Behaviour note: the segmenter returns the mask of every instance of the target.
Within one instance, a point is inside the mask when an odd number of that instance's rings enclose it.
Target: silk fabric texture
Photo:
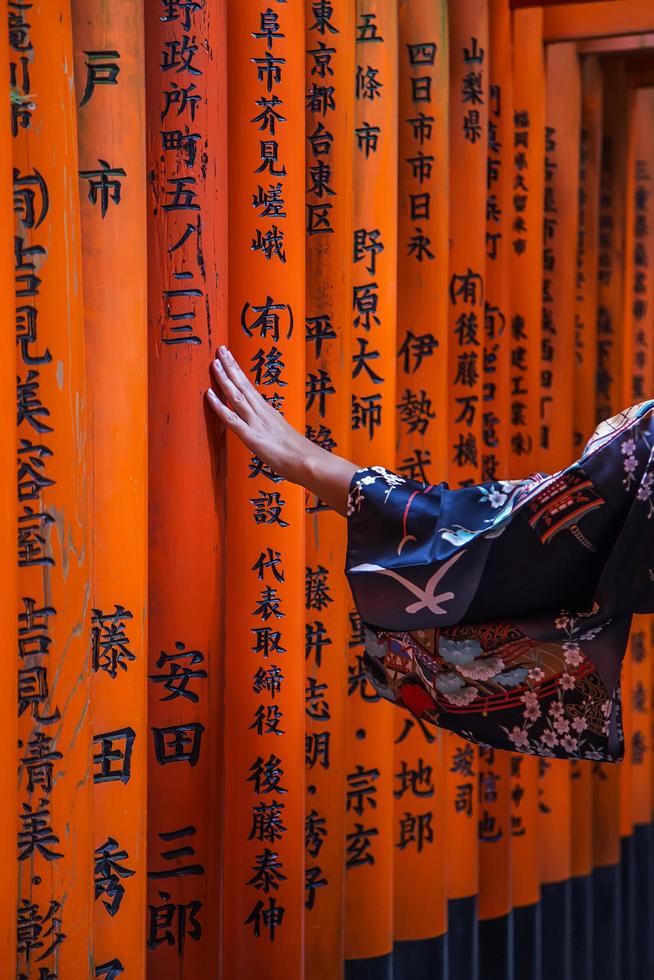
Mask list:
[[[519,481],[494,481],[457,489],[410,480],[380,466],[361,467],[353,474],[348,493],[346,574],[365,634],[363,669],[378,694],[424,721],[445,728],[470,741],[501,749],[557,758],[619,761],[624,755],[620,689],[620,670],[634,613],[654,612],[654,399],[639,404],[600,424],[577,461],[552,476],[538,473]]]

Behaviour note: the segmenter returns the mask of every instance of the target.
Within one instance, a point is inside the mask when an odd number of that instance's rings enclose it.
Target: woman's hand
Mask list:
[[[229,403],[223,402],[212,388],[207,390],[207,397],[214,412],[241,440],[247,447],[276,473],[288,480],[307,488],[340,514],[345,515],[349,485],[356,468],[354,464],[322,449],[299,433],[261,395],[227,349],[223,345],[211,365],[212,378]]]

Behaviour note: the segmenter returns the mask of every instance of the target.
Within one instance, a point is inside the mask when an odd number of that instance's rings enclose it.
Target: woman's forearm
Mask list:
[[[354,463],[314,445],[310,444],[315,452],[310,451],[307,455],[305,470],[302,479],[298,481],[334,510],[344,517],[346,513],[348,492],[352,477],[358,468]]]
[[[244,444],[277,474],[308,489],[338,513],[345,516],[350,482],[357,468],[354,463],[328,452],[307,439],[287,422],[281,414],[264,399],[226,348],[220,347],[217,358],[211,363],[211,373],[215,388],[207,389],[207,398],[216,416],[241,439]]]

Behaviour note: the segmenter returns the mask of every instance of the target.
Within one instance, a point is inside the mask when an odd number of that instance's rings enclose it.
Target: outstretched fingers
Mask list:
[[[247,429],[247,422],[225,404],[219,397],[211,387],[206,392],[209,404],[216,415],[230,428],[242,437]]]
[[[253,412],[252,406],[246,396],[227,374],[225,368],[219,359],[217,359],[212,362],[211,368],[213,377],[235,411],[244,421],[248,422],[251,420]]]
[[[270,406],[247,376],[227,347],[221,346],[218,352],[218,360],[222,365],[228,377],[244,397],[254,412],[259,414]]]

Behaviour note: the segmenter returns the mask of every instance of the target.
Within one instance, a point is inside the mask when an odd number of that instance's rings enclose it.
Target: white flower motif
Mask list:
[[[558,738],[554,732],[550,730],[545,730],[540,737],[540,741],[545,745],[550,748],[552,748],[558,744]]]
[[[571,723],[571,727],[579,734],[586,730],[587,727],[585,718],[581,715],[574,718]]]
[[[488,656],[474,661],[470,664],[458,665],[457,670],[465,677],[472,680],[485,681],[495,677],[505,666],[504,662],[499,656]]]
[[[559,683],[563,690],[570,690],[575,688],[576,682],[574,676],[568,673],[564,672],[561,676]]]
[[[561,745],[565,751],[569,752],[573,752],[577,751],[578,747],[578,740],[571,735],[566,733],[561,739]]]
[[[567,719],[561,716],[558,716],[553,723],[554,730],[560,734],[563,734],[569,732],[570,725]]]
[[[529,670],[528,675],[529,679],[535,683],[539,683],[543,680],[545,676],[545,672],[539,667],[534,667]]]
[[[508,733],[508,738],[517,749],[525,749],[529,748],[529,739],[527,731],[516,726],[514,726],[511,732]]]
[[[585,750],[584,757],[589,760],[603,761],[605,757],[603,753],[593,749]]]
[[[635,441],[630,438],[623,441],[621,445],[621,453],[624,455],[631,456],[634,454],[636,446],[635,445]]]
[[[386,484],[392,488],[399,486],[406,482],[405,478],[393,472],[388,470],[381,466],[374,466],[370,468],[380,475]]]
[[[364,500],[364,496],[360,488],[359,482],[358,482],[348,496],[347,511],[347,515],[349,516],[356,512],[360,511],[362,504]]]

